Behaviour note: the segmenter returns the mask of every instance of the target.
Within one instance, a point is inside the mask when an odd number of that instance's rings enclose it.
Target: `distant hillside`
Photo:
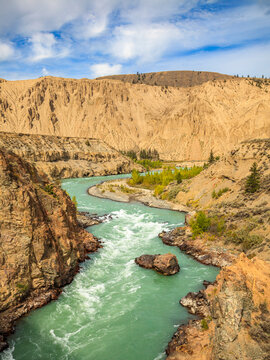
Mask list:
[[[127,82],[135,84],[142,84],[162,86],[185,87],[189,87],[193,86],[200,85],[208,81],[215,80],[220,80],[233,78],[233,76],[212,72],[195,71],[164,71],[166,72],[139,73],[135,74],[121,75],[115,75],[100,77],[96,80],[107,79],[120,80],[124,82]]]
[[[132,84],[108,79],[100,80],[81,80],[46,77],[33,80],[17,81],[8,81],[0,83],[0,131],[9,132],[93,138],[101,139],[118,150],[157,149],[162,159],[169,160],[207,160],[212,149],[215,155],[221,155],[243,140],[270,137],[270,80],[258,80],[233,78],[206,82],[200,85],[191,87],[175,87],[151,86],[143,84]]]

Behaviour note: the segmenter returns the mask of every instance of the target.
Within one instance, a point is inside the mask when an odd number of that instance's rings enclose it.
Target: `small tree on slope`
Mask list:
[[[259,190],[260,186],[260,175],[257,167],[257,163],[255,162],[254,162],[250,169],[250,174],[247,179],[246,182],[245,190],[246,192],[253,193]]]
[[[214,155],[212,150],[211,150],[208,161],[209,164],[213,164],[215,161]]]

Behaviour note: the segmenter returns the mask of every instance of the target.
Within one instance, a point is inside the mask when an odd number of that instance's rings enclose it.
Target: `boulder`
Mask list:
[[[164,254],[162,255],[159,254],[155,255],[143,255],[135,259],[136,264],[147,269],[153,269],[159,273],[160,273],[167,276],[168,275],[173,275],[179,272],[180,268],[178,261],[175,255],[171,254]]]

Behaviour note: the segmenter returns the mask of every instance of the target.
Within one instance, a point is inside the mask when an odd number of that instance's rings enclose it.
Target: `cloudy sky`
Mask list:
[[[270,78],[270,0],[236,0],[232,1],[206,0],[0,0],[0,78],[13,79],[21,79],[34,78],[47,75],[80,78],[84,77],[91,78],[109,74],[114,74],[174,70],[188,70],[215,71],[223,73],[256,76],[264,75]]]

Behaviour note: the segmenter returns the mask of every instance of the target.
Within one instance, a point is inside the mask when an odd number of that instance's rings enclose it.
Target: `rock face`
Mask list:
[[[47,77],[34,80],[18,81],[6,81],[0,83],[0,130],[8,132],[99,138],[119,150],[126,150],[144,148],[156,148],[163,159],[188,160],[186,159],[199,160],[207,159],[211,150],[220,156],[241,141],[246,139],[270,137],[270,93],[267,79],[259,87],[250,79],[226,79],[209,81],[197,86],[189,87],[175,87],[153,86],[142,84],[133,84],[112,80],[78,80]]]
[[[166,254],[162,255],[143,255],[135,259],[136,264],[147,269],[153,269],[159,273],[163,274],[164,275],[173,275],[179,272],[180,269],[176,256],[171,254]]]
[[[130,159],[122,155],[117,151],[99,139],[57,137],[55,136],[30,135],[22,134],[0,133],[0,146],[15,153],[24,159],[35,164],[35,166],[39,172],[44,174],[51,180],[67,178],[109,175],[123,173],[129,173],[134,168],[142,169],[142,167],[133,163]]]
[[[215,284],[208,286],[206,290],[184,298],[182,303],[203,319],[190,322],[189,324],[179,327],[167,349],[168,360],[237,360],[268,360],[270,352],[270,286],[269,282],[270,272],[270,267],[268,263],[258,259],[249,260],[243,253],[232,266],[222,269]]]
[[[47,184],[40,176],[34,166],[24,160],[20,157],[1,148],[0,153],[0,263],[0,336],[9,334],[12,329],[15,320],[32,309],[40,306],[57,297],[62,286],[70,282],[79,268],[79,263],[85,259],[87,253],[96,251],[100,245],[93,235],[80,228],[76,218],[76,208],[66,193],[58,187]]]
[[[215,248],[212,243],[210,247],[202,238],[193,239],[191,235],[190,229],[187,227],[179,227],[167,232],[163,232],[158,235],[162,240],[164,244],[171,246],[177,246],[182,251],[196,259],[198,261],[206,265],[213,265],[219,267],[230,266],[235,259],[237,257],[222,248]]]

